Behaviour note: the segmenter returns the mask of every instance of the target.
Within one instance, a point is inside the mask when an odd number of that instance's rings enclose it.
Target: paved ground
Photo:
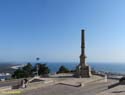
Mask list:
[[[3,81],[0,81],[0,87],[9,86],[13,86],[19,84],[23,78],[21,79],[14,79],[1,82]],[[27,78],[30,79],[32,78]]]
[[[102,92],[97,95],[125,95],[125,85],[119,85],[113,88]]]
[[[20,95],[95,95],[100,92],[107,90],[107,87],[114,82],[117,82],[113,80],[108,80],[108,82],[106,83],[102,82],[104,83],[100,82],[96,82],[86,85],[88,86],[82,87],[76,87],[64,85],[56,84],[58,85],[53,85],[46,87],[40,88],[35,90],[29,91],[27,91]]]
[[[14,81],[2,82],[0,82],[0,87],[7,86],[11,86],[15,85],[19,83],[19,80],[14,80]]]
[[[60,78],[50,78],[45,80],[52,80],[52,82],[46,81],[44,82],[50,82],[48,83],[43,83],[44,81],[41,82],[31,83],[29,85],[26,89],[13,90],[11,90],[15,92],[15,91],[19,92],[17,91],[21,92],[21,95],[96,95],[96,94],[104,91],[107,90],[108,86],[118,81],[114,80],[108,80],[108,82],[104,82],[104,78],[97,76],[93,76],[90,78],[62,78],[64,77]],[[14,80],[12,81],[11,81],[0,83],[0,87],[2,86],[6,86],[13,85],[17,84],[19,80]],[[80,87],[76,86],[80,83],[85,84],[85,86],[84,87]],[[7,91],[0,90],[4,92],[5,92],[4,94],[6,95],[6,92]],[[11,91],[10,89],[10,91],[9,94]],[[12,93],[11,95],[13,95]],[[0,94],[1,95],[1,92]]]

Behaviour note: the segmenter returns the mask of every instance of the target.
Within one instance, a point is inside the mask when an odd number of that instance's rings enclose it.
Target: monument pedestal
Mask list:
[[[92,76],[91,71],[91,70],[90,66],[87,66],[81,67],[79,64],[76,69],[76,72],[74,76],[80,78],[80,77],[83,78],[88,78]]]
[[[91,75],[91,70],[89,66],[84,66],[86,67],[82,67],[80,71],[80,76],[83,77],[90,77]]]

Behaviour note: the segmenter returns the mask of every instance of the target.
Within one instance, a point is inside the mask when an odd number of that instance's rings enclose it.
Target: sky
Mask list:
[[[81,29],[85,29],[86,49],[87,62],[125,62],[125,43],[124,45],[125,37],[125,0],[0,0],[0,62],[30,62],[35,61],[36,57],[39,57],[41,61],[48,62],[79,62],[79,58],[81,49]]]

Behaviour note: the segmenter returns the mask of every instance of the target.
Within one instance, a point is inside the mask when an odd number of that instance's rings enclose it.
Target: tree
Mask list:
[[[31,77],[32,75],[32,73],[33,67],[31,63],[28,63],[27,65],[22,68],[22,70],[23,70],[25,74],[24,73],[25,77]]]
[[[57,72],[58,73],[69,73],[71,71],[67,70],[69,69],[64,66],[61,66]]]
[[[27,65],[23,67],[16,70],[12,76],[12,77],[17,78],[25,78],[33,76],[32,75],[32,70],[33,68],[31,64],[32,63],[28,63]]]
[[[31,63],[27,63],[27,65],[23,67],[16,70],[12,76],[14,78],[23,78],[32,77],[34,72],[36,72],[38,70],[38,75],[45,75],[49,73],[50,71],[50,69],[45,65],[47,64],[42,64],[38,63],[33,67]],[[38,69],[37,68],[38,66]]]
[[[18,78],[16,79],[20,78],[23,78],[24,76],[24,71],[20,69],[17,69],[12,76],[14,78]]]
[[[23,67],[23,70],[25,70],[29,72],[31,72],[33,68],[32,64],[31,63],[27,63],[27,65]]]
[[[50,71],[50,69],[45,65],[47,64],[43,64],[37,63],[35,66],[35,72],[37,69],[37,65],[38,67],[38,75],[44,75],[49,73]]]

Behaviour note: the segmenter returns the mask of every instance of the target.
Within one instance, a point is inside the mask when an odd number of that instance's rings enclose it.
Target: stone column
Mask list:
[[[85,59],[86,59],[85,52],[85,31],[83,30],[81,30],[81,50],[80,61],[80,65],[83,66],[81,67],[86,66]]]
[[[81,30],[81,52],[80,59],[80,63],[77,67],[76,73],[78,74],[75,76],[82,77],[90,77],[91,75],[91,71],[90,67],[86,64],[85,59],[86,59],[85,52],[85,31],[83,30]]]

